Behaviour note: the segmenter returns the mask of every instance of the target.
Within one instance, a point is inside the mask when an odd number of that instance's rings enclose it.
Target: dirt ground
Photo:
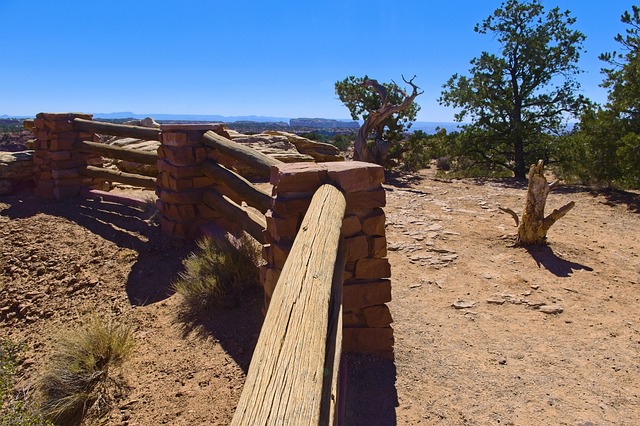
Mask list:
[[[574,200],[577,206],[548,232],[549,246],[527,250],[513,247],[514,219],[498,210],[498,206],[522,210],[526,188],[511,181],[435,180],[432,169],[387,183],[387,233],[392,270],[395,361],[347,356],[346,425],[637,425],[640,419],[640,194],[616,191],[594,191],[580,187],[564,186],[550,194],[548,211]],[[37,200],[27,190],[0,199],[0,333],[27,344],[29,348],[21,369],[22,385],[29,385],[45,363],[55,334],[91,314],[120,318],[135,326],[136,351],[121,373],[128,386],[115,396],[114,406],[99,425],[225,425],[232,418],[262,321],[260,289],[248,295],[240,306],[218,310],[188,321],[180,314],[179,296],[171,294],[170,283],[181,269],[181,261],[195,246],[163,237],[145,210],[85,199],[62,203]]]

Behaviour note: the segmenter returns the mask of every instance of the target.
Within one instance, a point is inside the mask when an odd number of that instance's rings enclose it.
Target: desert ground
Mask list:
[[[640,425],[640,197],[639,193],[563,185],[549,196],[547,211],[573,200],[577,205],[548,232],[549,245],[530,249],[514,247],[516,229],[512,217],[499,211],[500,206],[522,211],[527,186],[510,180],[437,180],[431,168],[412,175],[387,176],[387,234],[392,271],[395,360],[386,361],[364,356],[346,356],[346,425]],[[0,200],[0,334],[27,344],[28,350],[20,368],[20,386],[28,388],[45,365],[55,337],[61,329],[74,326],[91,314],[118,318],[135,326],[136,350],[117,376],[123,386],[112,391],[113,404],[101,420],[89,419],[86,424],[117,425],[225,425],[232,418],[262,321],[262,290],[251,292],[236,306],[224,306],[192,319],[182,315],[179,297],[171,292],[171,282],[181,270],[181,260],[196,246],[161,235],[152,218],[152,211],[81,198],[65,203],[35,199],[28,188]]]

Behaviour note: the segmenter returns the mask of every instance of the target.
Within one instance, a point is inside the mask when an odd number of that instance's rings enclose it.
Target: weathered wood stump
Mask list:
[[[555,210],[545,218],[544,213],[546,201],[548,194],[557,186],[558,181],[548,184],[544,174],[544,163],[541,159],[537,165],[533,164],[531,165],[528,177],[528,188],[525,209],[520,220],[515,212],[508,208],[499,207],[501,210],[512,215],[518,227],[518,232],[516,244],[524,246],[546,244],[546,234],[553,224],[562,217],[575,206],[575,202],[572,201],[560,208]]]

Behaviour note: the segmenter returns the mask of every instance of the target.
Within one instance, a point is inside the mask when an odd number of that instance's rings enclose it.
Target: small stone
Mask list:
[[[456,309],[467,309],[472,308],[475,306],[477,302],[472,301],[468,301],[460,300],[460,299],[455,302],[451,305]]]
[[[492,304],[501,305],[505,303],[505,300],[501,298],[490,298],[486,300],[487,303]]]
[[[498,361],[499,364],[502,365],[506,365],[507,363],[507,359],[505,358],[500,358]]]
[[[561,306],[557,305],[543,305],[538,309],[542,312],[548,314],[558,314],[563,312],[563,308]]]
[[[530,285],[530,289],[531,288],[535,290],[539,289],[540,286],[538,285]]]

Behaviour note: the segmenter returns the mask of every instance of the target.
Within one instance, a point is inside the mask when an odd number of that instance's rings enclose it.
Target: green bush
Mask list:
[[[222,302],[237,301],[237,299],[247,287],[258,282],[258,275],[257,264],[260,254],[258,246],[250,237],[244,235],[235,245],[224,239],[218,240],[208,237],[201,239],[198,243],[199,251],[190,254],[183,262],[184,270],[173,285],[175,291],[183,297],[188,308],[197,312]]]
[[[40,379],[38,388],[41,394],[42,401],[41,405],[43,414],[55,423],[64,425],[79,424],[89,409],[98,400],[104,405],[108,405],[109,397],[107,387],[116,383],[109,374],[111,368],[120,366],[131,353],[134,347],[133,332],[130,326],[121,324],[112,320],[106,321],[97,317],[92,317],[82,326],[62,332],[56,342],[49,364]]]

